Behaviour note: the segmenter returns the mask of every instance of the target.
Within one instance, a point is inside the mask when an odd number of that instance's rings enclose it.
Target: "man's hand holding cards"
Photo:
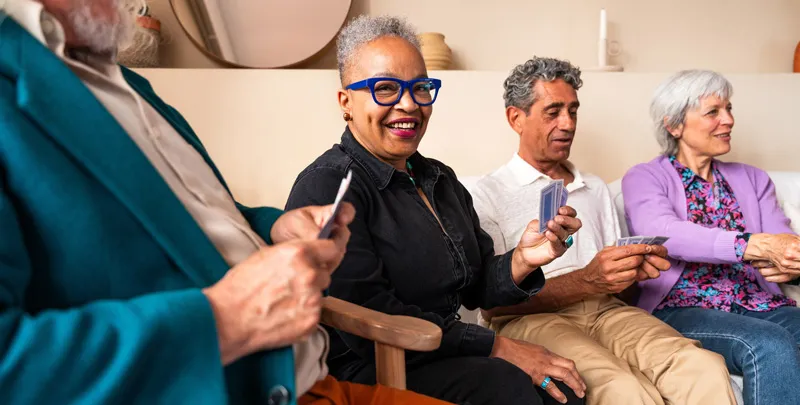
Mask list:
[[[627,237],[617,240],[616,245],[617,247],[634,245],[661,246],[670,238],[662,236],[636,236],[632,237]],[[642,281],[659,277],[661,271],[669,270],[669,266],[662,269],[658,266],[652,263],[648,266],[648,261],[646,257],[642,267],[637,274],[637,281]],[[663,265],[666,261],[666,248],[659,248],[659,252],[663,249],[665,253],[663,257],[664,260],[657,260],[658,264]],[[654,261],[652,258],[650,262]]]
[[[514,252],[514,257],[512,261],[512,275],[515,282],[519,283],[532,271],[551,262],[564,254],[567,248],[565,241],[580,229],[581,223],[574,209],[565,205],[566,199],[566,193],[562,181],[557,183],[563,194],[555,194],[554,185],[547,185],[547,202],[543,201],[540,202],[540,219],[529,222]],[[548,206],[544,212],[541,208],[544,205]]]
[[[667,248],[658,245],[632,244],[624,246],[609,246],[600,251],[589,264],[583,270],[584,278],[594,293],[601,294],[615,294],[620,293],[637,281],[642,281],[659,277],[661,271],[666,271],[671,267],[667,258]]]

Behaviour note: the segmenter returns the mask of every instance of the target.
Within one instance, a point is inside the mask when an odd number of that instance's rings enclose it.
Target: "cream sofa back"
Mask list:
[[[800,234],[800,172],[767,171],[775,186],[777,195],[780,204],[784,212],[791,221],[790,225],[795,232]],[[621,180],[617,180],[608,185],[617,210],[623,235],[628,236],[629,233],[625,217],[624,204],[624,199],[621,187]],[[781,285],[783,292],[800,303],[800,287],[791,285]]]

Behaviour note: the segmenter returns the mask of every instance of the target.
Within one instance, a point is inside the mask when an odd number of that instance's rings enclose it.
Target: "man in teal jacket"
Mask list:
[[[320,224],[330,216],[330,207],[311,207],[286,213],[272,208],[248,208],[235,204],[220,175],[186,121],[156,96],[146,80],[112,62],[118,39],[122,38],[124,13],[116,10],[116,0],[0,0],[0,404],[134,403],[197,404],[237,403],[292,404],[312,385],[326,378],[324,356],[327,339],[317,326],[322,292],[342,257],[349,235],[347,226],[354,214],[350,205],[340,212],[333,240],[315,240]]]

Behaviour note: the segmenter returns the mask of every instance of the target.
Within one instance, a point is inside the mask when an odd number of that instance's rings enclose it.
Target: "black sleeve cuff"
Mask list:
[[[497,284],[502,292],[503,301],[507,301],[496,306],[515,305],[528,299],[540,291],[546,282],[541,268],[537,269],[532,272],[517,286],[512,277],[512,259],[515,248],[505,254],[501,262],[501,267],[497,273],[498,280]]]
[[[460,347],[458,352],[463,356],[469,356],[490,357],[493,348],[495,337],[495,332],[489,329],[473,324],[467,324],[461,323],[465,328]]]

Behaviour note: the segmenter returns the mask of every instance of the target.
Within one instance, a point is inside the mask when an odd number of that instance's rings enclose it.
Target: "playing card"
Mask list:
[[[560,201],[560,207],[562,207],[566,205],[568,197],[568,192],[566,188],[567,187],[562,187],[562,195]]]
[[[556,215],[558,211],[559,210],[557,209],[564,205],[560,203],[564,197],[564,190],[565,192],[564,184],[564,180],[560,179],[552,181],[556,184],[557,191],[555,200],[556,206]]]
[[[631,237],[621,238],[616,241],[616,246],[624,246],[636,244],[657,245],[662,245],[670,238],[661,236],[655,237],[640,236],[638,237]]]
[[[342,181],[333,205],[332,214],[321,230],[318,236],[319,239],[326,239],[330,238],[337,215],[338,216],[343,198],[349,187],[352,177],[352,170],[349,170],[346,177]]]
[[[668,237],[658,236],[659,237],[654,237],[652,243],[650,244],[657,245],[662,245],[669,239]]]
[[[539,232],[542,233],[546,232],[548,222],[555,217],[558,208],[556,199],[558,190],[556,182],[552,182],[544,187],[540,193],[539,220],[540,227]]]

